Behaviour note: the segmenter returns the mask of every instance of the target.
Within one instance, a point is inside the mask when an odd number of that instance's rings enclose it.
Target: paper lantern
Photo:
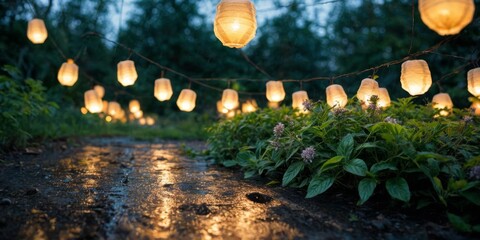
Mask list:
[[[88,112],[88,111],[85,107],[81,107],[81,109],[80,110],[83,115],[87,114]]]
[[[108,111],[107,111],[110,116],[115,117],[115,115],[116,115],[120,114],[121,108],[120,104],[116,102],[112,101],[113,102],[109,102],[108,107]]]
[[[230,110],[235,109],[237,108],[239,104],[238,99],[238,92],[232,89],[226,89],[223,91],[222,98],[222,104],[226,109]]]
[[[379,87],[378,82],[370,78],[367,78],[363,79],[359,88],[357,92],[357,97],[362,103],[363,104],[368,105],[370,104],[370,100],[373,95],[378,96],[379,94]]]
[[[140,110],[134,113],[133,114],[136,119],[142,118],[143,116],[143,111]]]
[[[378,107],[383,108],[388,108],[391,104],[391,100],[387,89],[385,88],[379,88],[379,93],[378,97],[379,97],[377,104]]]
[[[218,100],[216,106],[217,104],[217,111],[222,114],[224,114],[228,113],[228,109],[226,109],[223,105],[221,100]]]
[[[129,102],[129,110],[132,114],[133,113],[140,111],[141,109],[139,101],[134,99]]]
[[[335,108],[341,108],[345,107],[348,101],[348,98],[342,86],[337,84],[332,84],[326,88],[326,93],[327,103],[330,107]]]
[[[234,117],[235,117],[235,116],[237,112],[234,110],[229,110],[226,115],[227,118],[230,119]]]
[[[266,84],[266,95],[267,99],[271,102],[279,102],[285,99],[285,92],[284,90],[282,81],[268,81]]]
[[[149,116],[150,117],[146,117],[146,124],[150,126],[151,126],[155,124],[155,120],[153,118]]]
[[[190,112],[195,108],[196,102],[196,93],[193,91],[189,89],[183,89],[180,94],[178,98],[176,103],[180,110],[186,112]]]
[[[106,122],[111,122],[113,120],[111,116],[106,116],[105,119]]]
[[[100,99],[94,90],[89,90],[84,93],[85,108],[90,112],[93,113],[98,113],[102,111],[103,105],[101,98]]]
[[[139,121],[140,126],[141,125],[145,125],[146,123],[146,119],[144,118],[140,118]]]
[[[27,31],[27,36],[30,41],[35,44],[43,44],[47,38],[48,37],[48,33],[43,20],[41,19],[33,19],[29,21]]]
[[[479,68],[475,68],[468,71],[467,75],[468,89],[469,92],[476,97],[480,97],[480,66]]]
[[[448,93],[439,93],[434,96],[432,100],[432,105],[434,109],[438,109],[442,111],[439,112],[440,116],[448,116],[451,112],[453,108],[453,103]]]
[[[222,0],[217,6],[217,10],[214,22],[214,32],[216,37],[221,41],[223,45],[232,48],[242,48],[255,37],[256,30],[257,26],[256,21],[256,13],[254,5],[250,0]]]
[[[59,70],[57,77],[62,86],[73,86],[76,82],[78,79],[78,67],[74,62],[72,59],[68,59],[67,62],[63,63],[60,69]]]
[[[421,18],[425,25],[440,35],[452,35],[457,34],[472,21],[474,15],[475,7],[473,0],[419,0],[419,9]]]
[[[269,101],[268,103],[268,107],[274,109],[276,109],[280,107],[280,102],[273,102]]]
[[[242,112],[245,113],[255,112],[258,108],[258,106],[255,100],[254,99],[250,99],[243,103],[242,106]]]
[[[134,62],[130,60],[124,60],[126,61],[122,61],[117,64],[117,73],[118,81],[124,86],[129,86],[134,84],[138,77],[135,67]]]
[[[310,99],[309,98],[308,95],[306,91],[297,91],[292,94],[292,107],[295,109],[300,110],[298,111],[302,113],[306,113],[309,111],[305,109],[304,110],[303,102]]]
[[[401,75],[400,79],[401,83],[403,89],[413,96],[423,94],[428,91],[432,84],[432,80],[430,71],[427,62],[423,60],[408,60],[403,63],[401,67]]]
[[[154,94],[154,96],[160,101],[164,101],[168,100],[172,97],[173,93],[173,92],[170,80],[166,78],[160,78],[155,81]]]
[[[126,114],[124,110],[120,107],[119,112],[112,116],[116,119],[119,120],[120,120],[124,118],[125,118]]]
[[[480,116],[480,102],[478,101],[474,102],[473,102],[470,108],[474,111],[473,113],[475,114],[473,115]]]
[[[98,97],[103,98],[105,93],[105,91],[104,87],[103,87],[99,85],[95,85],[93,89],[94,89],[97,94]]]

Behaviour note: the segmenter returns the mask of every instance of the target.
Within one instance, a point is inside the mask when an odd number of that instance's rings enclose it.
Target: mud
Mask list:
[[[17,153],[4,156],[0,162],[0,239],[310,239],[468,239],[469,237],[456,233],[440,215],[405,212],[400,208],[396,211],[384,210],[380,198],[373,204],[359,207],[355,205],[356,199],[352,196],[334,190],[317,198],[304,199],[305,190],[266,186],[269,179],[259,178],[245,181],[241,172],[216,166],[209,160],[189,158],[181,155],[179,142],[160,141],[154,143],[140,142],[125,138],[104,138],[55,143],[46,148],[24,154]],[[189,142],[186,146],[198,149],[206,147],[200,142]]]

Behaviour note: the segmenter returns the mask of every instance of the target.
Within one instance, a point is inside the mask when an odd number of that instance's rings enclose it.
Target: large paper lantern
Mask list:
[[[43,44],[47,38],[48,37],[48,33],[43,20],[41,19],[33,19],[29,21],[27,31],[27,36],[30,41],[35,44]]]
[[[302,113],[306,113],[309,111],[305,109],[303,105],[303,102],[309,100],[309,98],[307,92],[302,90],[303,91],[298,91],[293,93],[292,96],[292,107]]]
[[[474,115],[479,116],[480,116],[480,102],[478,101],[474,102],[473,102],[470,108],[474,111]]]
[[[224,114],[228,113],[229,110],[224,107],[221,100],[219,100],[216,105],[217,107],[217,111],[222,114]]]
[[[373,95],[378,96],[379,94],[379,87],[378,82],[373,79],[369,78],[364,78],[366,79],[363,79],[359,88],[357,92],[357,97],[362,103],[363,104],[368,105],[370,104],[370,100]]]
[[[94,113],[98,113],[102,111],[103,105],[103,104],[101,99],[94,90],[89,90],[84,93],[84,97],[85,107],[89,112]]]
[[[472,21],[475,10],[474,0],[419,0],[419,8],[421,19],[428,27],[436,32],[440,35],[452,35],[457,34]]]
[[[226,109],[231,110],[232,110],[237,108],[239,104],[238,99],[238,92],[232,89],[226,89],[223,91],[222,98],[222,104]]]
[[[73,86],[76,82],[78,79],[78,71],[79,71],[78,67],[74,62],[72,59],[68,59],[67,62],[63,63],[60,69],[59,70],[57,77],[60,83],[64,86]]]
[[[266,98],[271,102],[279,102],[285,99],[285,92],[282,81],[268,81],[266,84]]]
[[[95,87],[93,88],[97,94],[98,97],[103,98],[105,93],[105,91],[104,87],[103,87],[99,85],[95,85],[97,86],[93,86]]]
[[[117,64],[117,73],[118,81],[124,86],[129,86],[134,84],[138,77],[135,67],[134,62],[130,60],[124,60],[126,61],[122,61]]]
[[[480,68],[476,68],[469,70],[467,74],[468,90],[470,93],[476,97],[480,97]]]
[[[129,102],[129,110],[132,114],[133,113],[140,111],[141,109],[139,101],[134,99]]]
[[[385,88],[379,88],[379,92],[377,106],[381,108],[388,108],[391,104],[391,100],[387,89]]]
[[[186,112],[190,112],[195,108],[196,104],[196,94],[193,90],[187,89],[183,89],[180,94],[178,98],[176,103],[180,110]]]
[[[223,45],[232,48],[242,48],[255,37],[256,30],[257,26],[256,21],[256,13],[254,5],[250,0],[222,0],[217,6],[217,10],[214,22],[214,32],[216,37],[221,41]]]
[[[115,116],[120,114],[121,110],[122,110],[120,104],[118,102],[112,101],[113,102],[109,102],[108,107],[108,115],[113,116],[111,117],[115,117]]]
[[[242,106],[242,112],[245,113],[255,112],[258,108],[258,106],[255,100],[256,99],[250,99],[243,103]]]
[[[423,60],[408,60],[403,63],[401,67],[401,75],[400,79],[401,83],[403,89],[413,96],[423,94],[428,91],[432,84],[432,80],[430,71],[427,62]]]
[[[432,104],[433,108],[441,110],[440,113],[439,111],[440,116],[448,116],[451,112],[453,108],[453,103],[448,93],[439,93],[434,96],[432,100]]]
[[[326,95],[327,103],[330,107],[335,108],[341,108],[345,107],[348,101],[348,98],[342,86],[337,84],[332,84],[326,88]]]
[[[173,92],[170,80],[166,78],[160,78],[155,81],[154,94],[154,96],[160,101],[164,101],[168,100],[172,97],[173,93]]]

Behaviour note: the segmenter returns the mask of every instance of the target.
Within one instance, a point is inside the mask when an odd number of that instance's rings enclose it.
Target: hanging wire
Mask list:
[[[266,76],[270,79],[272,79],[271,75],[267,73],[267,72],[252,61],[245,53],[242,49],[239,49],[239,51],[245,60],[254,67],[260,72]]]
[[[281,5],[276,7],[266,8],[262,8],[255,11],[258,12],[265,12],[278,11],[282,9],[283,8],[289,8],[293,6],[295,4],[301,5],[305,7],[311,7],[321,5],[331,4],[334,3],[341,2],[344,0],[328,0],[326,1],[317,1],[313,3],[309,4],[305,3],[303,4],[295,2],[287,5]]]

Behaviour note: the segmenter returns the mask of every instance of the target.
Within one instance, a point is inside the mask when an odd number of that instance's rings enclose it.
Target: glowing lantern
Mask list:
[[[137,112],[141,110],[139,101],[134,99],[129,102],[129,110],[132,114],[133,113]]]
[[[105,93],[105,91],[104,87],[103,87],[99,85],[95,85],[97,86],[93,86],[95,87],[93,88],[97,94],[98,97],[103,98]]]
[[[480,116],[480,102],[478,101],[474,102],[473,102],[470,108],[473,110],[474,110],[474,115],[479,116]]]
[[[427,62],[423,60],[408,60],[403,63],[401,69],[401,75],[400,79],[401,83],[403,89],[413,96],[423,94],[428,91],[432,84],[432,80],[430,71]]]
[[[124,118],[125,118],[126,115],[124,110],[121,108],[120,109],[117,114],[114,115],[114,118],[120,120]]]
[[[475,9],[474,0],[419,0],[419,8],[421,19],[428,27],[436,32],[440,35],[452,35],[457,34],[472,21]]]
[[[258,108],[258,106],[255,100],[254,99],[250,99],[243,103],[242,106],[242,112],[245,113],[255,112]]]
[[[327,103],[330,107],[335,108],[341,108],[345,107],[348,101],[348,98],[342,86],[337,84],[332,84],[326,88]]]
[[[363,79],[359,88],[357,92],[357,97],[362,103],[363,104],[368,105],[370,104],[370,100],[373,95],[378,96],[379,94],[379,87],[378,82],[370,78],[367,78]]]
[[[273,102],[269,101],[268,103],[268,107],[274,109],[275,109],[279,108],[280,104],[279,102]]]
[[[228,113],[228,109],[226,109],[223,105],[221,100],[217,101],[217,111],[220,113],[224,114]]]
[[[155,81],[154,94],[154,96],[160,101],[165,101],[170,99],[173,94],[173,92],[170,80],[165,78],[160,78]]]
[[[267,88],[266,92],[266,96],[269,101],[272,102],[279,102],[285,99],[285,92],[284,90],[282,81],[268,81],[266,84],[266,88]]]
[[[92,113],[98,113],[102,111],[103,105],[101,98],[99,98],[94,90],[89,90],[84,93],[85,108]]]
[[[308,95],[306,91],[297,91],[292,94],[292,108],[300,110],[298,111],[302,113],[306,113],[309,111],[304,108],[303,103],[304,101],[309,100],[309,99]]]
[[[122,61],[117,64],[117,73],[118,81],[124,86],[129,86],[134,84],[138,77],[135,67],[134,62],[130,60],[124,60],[126,61]]]
[[[387,89],[385,88],[379,88],[379,93],[378,97],[379,97],[377,104],[378,107],[383,108],[388,108],[391,104],[391,100]]]
[[[33,19],[29,21],[27,31],[27,36],[30,41],[35,44],[43,44],[47,38],[48,37],[48,33],[43,20],[41,19]]]
[[[217,10],[214,22],[214,32],[216,37],[221,41],[223,45],[232,48],[242,48],[255,37],[256,30],[257,26],[256,21],[256,13],[254,5],[250,0],[222,0],[217,6]]]
[[[186,112],[190,112],[195,108],[196,102],[196,93],[193,91],[189,89],[183,89],[180,94],[178,98],[176,103],[180,110]]]
[[[226,89],[223,91],[222,98],[222,104],[226,109],[231,110],[237,108],[239,104],[238,99],[238,92],[232,89]]]
[[[440,116],[448,116],[451,112],[453,108],[453,103],[448,93],[439,93],[434,96],[432,100],[432,105],[434,109],[438,109],[442,111],[439,112]],[[439,117],[437,116],[436,116],[434,117]]]
[[[120,114],[121,110],[120,104],[116,102],[112,101],[113,102],[109,102],[108,107],[108,114],[113,117],[114,117],[119,114]]]
[[[85,107],[81,107],[81,113],[85,115],[86,113],[87,115],[88,111]]]
[[[468,87],[468,91],[473,95],[476,97],[480,97],[480,68],[476,68],[468,71],[467,75]]]
[[[133,114],[136,119],[142,118],[143,116],[143,111],[140,110],[134,113]]]
[[[155,124],[155,120],[151,117],[146,117],[146,124],[150,126],[154,125]]]
[[[236,111],[235,110],[231,110],[227,112],[226,117],[229,119],[233,118],[236,114]]]
[[[67,62],[63,63],[60,69],[59,70],[57,77],[62,86],[73,86],[76,82],[78,79],[78,67],[74,62],[72,59],[68,59]]]
[[[140,126],[141,125],[145,125],[146,123],[146,119],[144,118],[140,118],[139,121]]]

